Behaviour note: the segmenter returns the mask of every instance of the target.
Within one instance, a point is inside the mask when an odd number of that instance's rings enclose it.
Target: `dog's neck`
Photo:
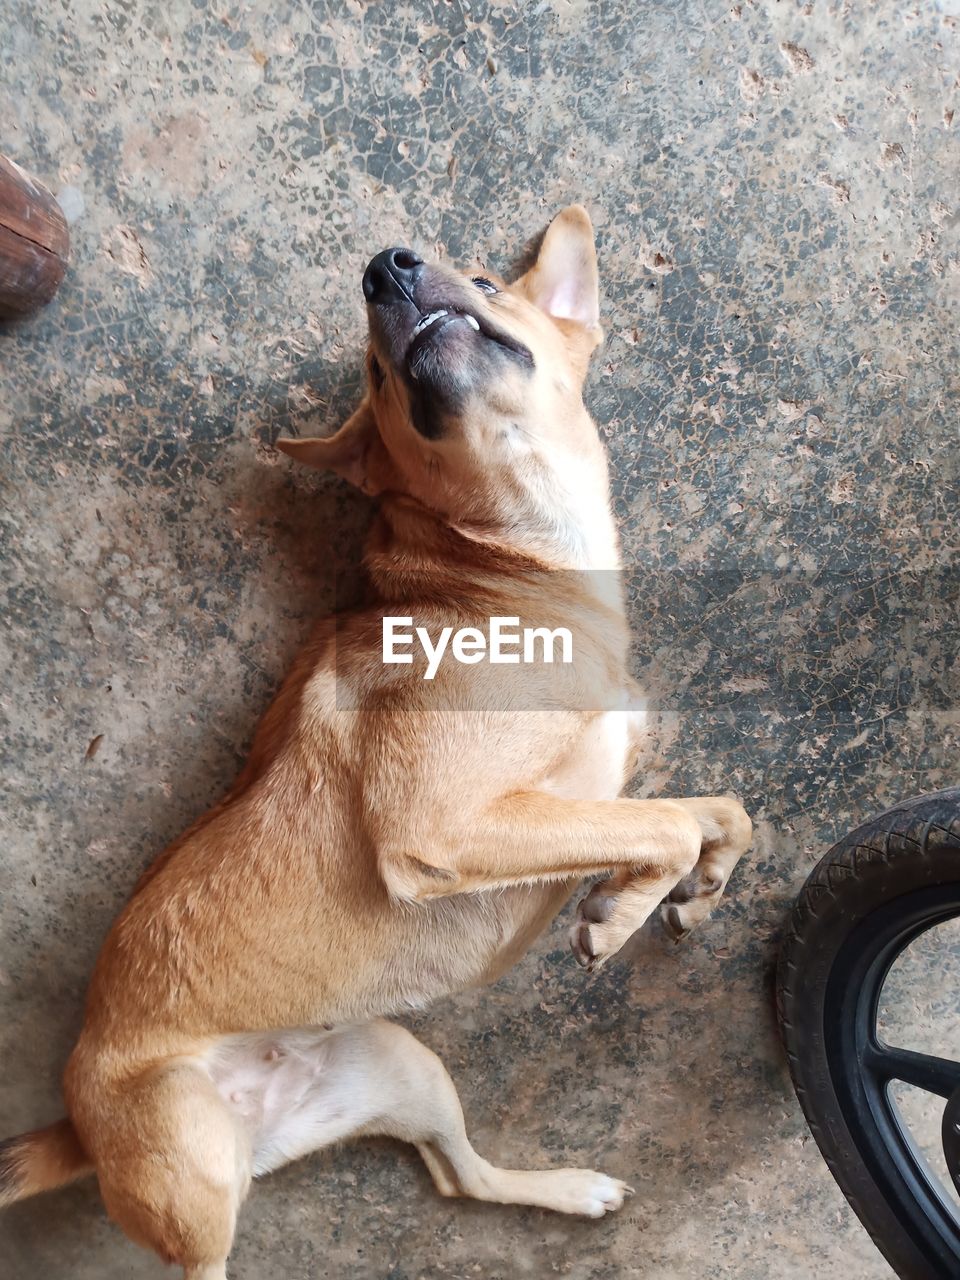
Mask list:
[[[535,458],[519,473],[516,491],[504,504],[504,534],[517,549],[543,558],[556,568],[583,572],[616,571],[621,567],[619,540],[610,502],[608,468],[605,454],[598,444],[597,450],[588,454],[552,448],[548,463]]]
[[[385,493],[380,499],[380,512],[368,542],[365,565],[372,584],[382,599],[398,602],[427,595],[451,598],[494,590],[504,581],[543,580],[543,575],[576,577],[576,593],[586,590],[601,606],[622,614],[623,599],[617,534],[606,491],[584,483],[581,494],[557,493],[555,484],[543,489],[543,511],[531,510],[528,486],[524,486],[525,502],[514,512],[500,504],[498,518],[479,517],[455,521],[404,493]]]
[[[590,436],[578,432],[568,444],[553,440],[548,447],[521,437],[499,442],[502,451],[477,458],[473,467],[443,467],[432,473],[428,496],[418,497],[407,491],[387,493],[383,508],[394,511],[395,536],[402,539],[406,526],[401,514],[419,509],[428,525],[447,526],[468,542],[499,548],[502,552],[532,559],[545,569],[584,572],[618,572],[621,567],[619,540],[611,506],[607,459],[592,422],[586,419]],[[426,529],[421,523],[413,536],[423,539]]]
[[[608,460],[595,425],[582,402],[575,409],[564,414],[562,422],[549,424],[528,434],[517,432],[506,440],[508,454],[499,472],[500,481],[492,489],[494,535],[520,551],[540,557],[557,569],[581,572],[619,571],[621,565],[619,539],[611,508]]]
[[[495,581],[501,575],[517,576],[549,572],[555,567],[546,560],[495,538],[485,529],[477,535],[454,524],[445,516],[404,493],[386,493],[381,496],[379,518],[372,527],[366,550],[365,565],[374,585],[390,599],[423,592],[426,579],[430,581],[432,593],[454,592],[470,583]]]
[[[455,517],[432,508],[408,494],[388,492],[381,496],[381,531],[375,542],[383,552],[386,537],[406,563],[434,562],[438,556],[451,556],[455,549],[486,548],[492,553],[532,564],[540,571],[618,572],[621,568],[619,540],[608,496],[589,484],[581,484],[580,492],[575,491],[576,467],[572,467],[568,479],[553,472],[523,486],[522,495],[501,490],[495,506],[483,507],[471,504]]]

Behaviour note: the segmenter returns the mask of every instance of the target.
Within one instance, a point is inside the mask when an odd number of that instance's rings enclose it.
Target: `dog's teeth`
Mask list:
[[[441,309],[425,316],[420,319],[414,329],[414,336],[418,335],[436,321],[447,316],[448,314],[447,310]]]
[[[479,332],[480,328],[479,324],[475,318],[471,314],[467,314],[463,317],[467,322],[475,331]]]

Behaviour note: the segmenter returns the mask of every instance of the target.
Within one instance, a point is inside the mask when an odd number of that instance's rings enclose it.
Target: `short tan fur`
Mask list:
[[[129,1235],[198,1280],[223,1280],[238,1213],[252,1177],[351,1134],[388,1133],[417,1145],[440,1192],[599,1217],[621,1205],[626,1186],[590,1170],[512,1171],[490,1166],[468,1142],[455,1087],[436,1056],[387,1017],[496,976],[517,960],[585,877],[605,876],[581,902],[570,943],[580,964],[602,965],[658,907],[676,937],[708,916],[750,839],[751,821],[733,798],[635,800],[623,796],[643,729],[628,668],[628,642],[605,452],[581,395],[590,355],[602,339],[593,231],[586,211],[574,205],[553,219],[532,268],[514,283],[474,278],[398,249],[374,259],[364,279],[370,323],[369,385],[360,407],[332,438],[279,440],[279,447],[302,463],[335,471],[380,500],[365,562],[373,597],[368,606],[320,623],[260,725],[245,769],[228,796],[167,849],[142,878],[104,943],[91,983],[84,1026],[64,1076],[68,1121],[0,1144],[0,1203],[35,1193],[93,1169],[109,1213]],[[524,706],[518,707],[488,667],[446,663],[428,683],[419,664],[385,667],[379,658],[382,615],[409,615],[435,626],[528,614],[535,599],[539,617],[568,625],[588,650],[575,687],[548,667],[523,669]]]

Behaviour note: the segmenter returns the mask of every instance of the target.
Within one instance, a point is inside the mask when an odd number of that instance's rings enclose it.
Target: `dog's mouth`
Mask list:
[[[421,315],[415,324],[406,351],[406,367],[411,377],[416,381],[422,371],[425,357],[445,339],[453,336],[455,326],[457,335],[470,340],[474,334],[497,345],[519,360],[533,366],[533,357],[528,347],[491,323],[486,317],[477,315],[463,308],[450,306],[440,307]]]
[[[427,265],[412,249],[395,248],[381,251],[369,262],[361,283],[367,304],[372,344],[383,362],[405,381],[420,403],[430,399],[449,408],[501,376],[503,360],[530,371],[535,367],[531,349],[501,326],[495,306],[479,300],[481,295],[498,293],[495,284],[485,279],[468,282],[447,268]]]

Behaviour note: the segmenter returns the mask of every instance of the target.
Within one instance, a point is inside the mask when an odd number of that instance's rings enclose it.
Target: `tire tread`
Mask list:
[[[777,978],[776,1004],[781,1035],[794,1087],[810,1128],[828,1168],[876,1246],[899,1275],[910,1274],[900,1270],[901,1258],[873,1221],[874,1215],[852,1183],[852,1175],[845,1162],[836,1158],[834,1140],[818,1117],[812,1089],[817,1064],[809,1060],[808,1046],[799,1039],[801,1019],[794,1017],[798,1001],[807,997],[802,976],[807,946],[817,946],[816,934],[831,906],[838,905],[851,892],[860,902],[869,897],[868,884],[888,876],[904,858],[921,863],[933,846],[955,846],[960,880],[960,787],[911,798],[890,808],[844,836],[816,864],[803,887],[783,931]]]

